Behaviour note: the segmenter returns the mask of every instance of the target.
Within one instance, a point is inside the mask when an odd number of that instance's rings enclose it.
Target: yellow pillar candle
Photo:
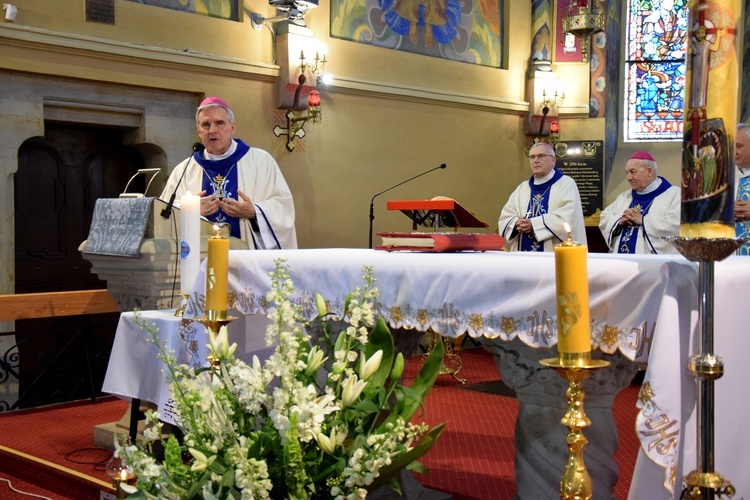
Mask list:
[[[217,233],[208,240],[206,274],[206,310],[213,311],[227,311],[228,282],[228,264],[229,242],[227,238],[220,235],[218,226],[213,226]]]
[[[574,242],[567,222],[565,226],[569,233],[568,240],[554,247],[555,261],[556,289],[557,321],[558,325],[558,350],[560,354],[581,353],[591,353],[591,339],[587,268],[587,247]]]

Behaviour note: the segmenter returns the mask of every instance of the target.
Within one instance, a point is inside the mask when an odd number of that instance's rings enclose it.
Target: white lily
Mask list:
[[[119,486],[125,493],[132,494],[136,493],[138,490],[134,485],[130,485],[125,482],[121,482]]]
[[[351,374],[343,383],[342,406],[349,406],[355,403],[366,386],[367,382],[363,380],[359,380],[356,374]]]
[[[383,354],[383,350],[377,350],[369,359],[365,360],[365,355],[363,351],[360,358],[360,364],[359,368],[360,374],[363,380],[367,380],[371,375],[375,373],[378,369],[382,360]]]
[[[328,308],[325,300],[319,293],[315,295],[316,306],[318,310],[318,315],[321,317],[325,316],[328,312]]]
[[[221,326],[218,333],[215,337],[209,333],[209,340],[210,344],[208,346],[213,353],[221,359],[225,359],[231,357],[234,353],[237,347],[237,343],[233,343],[230,347],[228,337],[228,330],[227,326]]]
[[[320,432],[315,435],[315,438],[319,446],[323,452],[332,455],[335,449],[336,435],[336,429],[334,428],[332,432],[330,437]]]
[[[305,371],[306,375],[310,376],[317,371],[328,358],[324,356],[324,352],[317,347],[319,346],[315,346],[308,352],[307,361],[307,365]]]
[[[198,450],[193,448],[189,448],[190,454],[194,457],[195,461],[191,467],[191,471],[196,472],[201,472],[211,465],[216,458],[216,455],[212,455],[209,459],[205,454]]]
[[[399,352],[394,363],[391,373],[391,378],[394,380],[398,380],[401,376],[404,370],[405,363],[403,355],[401,352]]]
[[[322,450],[326,453],[333,454],[336,446],[342,445],[347,435],[347,429],[334,427],[331,431],[330,436],[328,436],[320,432],[316,433],[315,438]]]

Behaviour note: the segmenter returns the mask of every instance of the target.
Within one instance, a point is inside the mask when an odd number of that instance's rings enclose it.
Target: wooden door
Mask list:
[[[87,238],[96,199],[103,197],[117,197],[133,173],[144,164],[143,158],[135,149],[122,146],[123,131],[111,128],[97,128],[47,123],[45,127],[45,137],[28,139],[19,150],[19,168],[15,178],[15,293],[44,292],[106,288],[106,284],[90,272],[91,264],[83,259],[77,247]],[[117,314],[16,321],[16,331],[20,360],[19,408],[84,398],[100,391],[118,318]]]

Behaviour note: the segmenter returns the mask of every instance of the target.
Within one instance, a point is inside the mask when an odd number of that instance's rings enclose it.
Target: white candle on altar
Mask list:
[[[189,192],[181,197],[180,205],[181,215],[181,239],[180,244],[181,270],[181,293],[188,296],[191,292],[200,267],[200,197]]]

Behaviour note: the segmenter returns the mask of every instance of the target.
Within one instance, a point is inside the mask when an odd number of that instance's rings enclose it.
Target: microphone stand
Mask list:
[[[169,219],[171,215],[177,191],[179,186],[183,179],[192,159],[194,154],[199,151],[202,147],[201,143],[196,142],[193,146],[193,155],[190,156],[174,190],[168,202],[166,207],[159,214],[165,219]]]
[[[436,167],[428,170],[403,181],[380,192],[374,195],[371,200],[369,211],[369,248],[372,249],[373,247],[373,231],[374,209],[374,202],[375,198],[391,190],[415,179],[431,172],[438,169],[445,169],[447,165],[444,163]]]

